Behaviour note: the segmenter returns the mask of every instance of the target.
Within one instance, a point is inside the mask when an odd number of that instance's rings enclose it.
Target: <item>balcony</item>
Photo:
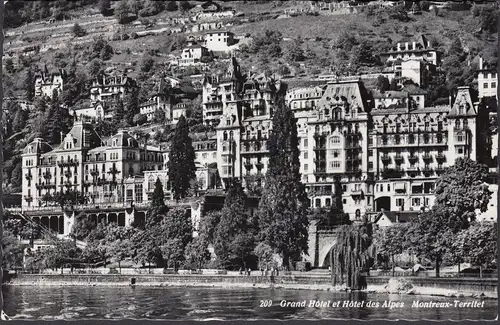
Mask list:
[[[42,174],[44,179],[50,179],[52,176],[50,172],[45,172]]]
[[[255,164],[256,168],[261,169],[265,166],[264,165],[262,162],[259,162]]]
[[[400,162],[404,161],[404,159],[403,155],[399,154],[397,154],[394,159],[395,161]]]
[[[445,167],[441,165],[438,165],[435,169],[436,173],[441,173],[445,171]]]
[[[246,161],[245,163],[244,161],[244,165],[247,169],[251,169],[253,166],[254,165],[250,162]]]
[[[428,175],[432,173],[433,172],[433,168],[429,166],[425,166],[422,168],[422,172],[426,175]]]
[[[408,159],[411,163],[417,162],[419,158],[417,157],[419,156],[414,155],[410,155]]]
[[[441,152],[437,154],[436,155],[436,160],[444,161],[446,158],[445,154]]]
[[[422,156],[424,161],[428,161],[432,160],[432,155],[430,153],[426,153]]]
[[[389,163],[391,159],[389,155],[382,155],[381,158],[382,162],[385,164]]]
[[[27,180],[31,180],[33,177],[31,173],[29,173],[25,175],[25,177]]]
[[[419,169],[417,165],[411,165],[407,167],[406,170],[408,172],[415,172],[419,171]]]
[[[30,195],[25,195],[24,198],[24,200],[28,202],[33,201],[33,197]]]

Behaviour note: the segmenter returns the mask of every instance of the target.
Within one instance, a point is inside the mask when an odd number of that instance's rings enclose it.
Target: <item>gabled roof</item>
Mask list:
[[[27,145],[23,150],[23,154],[43,154],[52,151],[53,149],[48,143],[41,138],[35,138],[32,142]]]
[[[319,107],[328,107],[331,105],[342,104],[344,100],[352,106],[357,106],[362,109],[363,112],[366,112],[367,108],[361,94],[361,83],[358,81],[349,81],[346,82],[329,83],[323,94],[323,95],[319,102]]]
[[[472,116],[477,115],[477,110],[473,103],[471,96],[469,87],[458,87],[458,91],[453,105],[448,116]],[[465,108],[461,113],[459,109],[461,107]]]
[[[415,218],[419,216],[421,212],[419,211],[382,211],[376,217],[374,222],[376,223],[384,216],[388,218],[392,223],[398,223],[396,222],[403,223],[410,222]]]

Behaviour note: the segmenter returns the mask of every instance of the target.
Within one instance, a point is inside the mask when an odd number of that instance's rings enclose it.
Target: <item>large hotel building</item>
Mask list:
[[[197,158],[198,175],[202,189],[212,188],[230,178],[240,178],[245,186],[260,185],[267,170],[268,160],[267,140],[271,130],[275,94],[283,94],[296,117],[300,144],[300,169],[303,182],[306,186],[311,207],[328,208],[332,203],[335,180],[339,178],[342,184],[344,209],[354,220],[366,213],[378,211],[417,211],[433,206],[435,179],[459,157],[466,157],[491,165],[492,153],[484,144],[491,143],[490,135],[484,131],[488,122],[488,109],[485,103],[490,93],[475,101],[468,87],[459,87],[448,105],[425,107],[425,92],[415,85],[404,85],[397,91],[380,92],[367,90],[360,79],[338,80],[321,85],[288,89],[286,84],[262,74],[243,76],[237,61],[233,58],[228,70],[222,75],[206,76],[203,87],[203,122],[215,126],[215,137],[194,144]],[[167,194],[169,189],[166,168],[168,149],[142,145],[124,130],[103,142],[90,124],[77,119],[74,126],[56,149],[40,139],[36,139],[25,148],[23,155],[23,207],[44,207],[47,195],[71,188],[82,194],[87,203],[110,202],[147,202],[157,177],[163,180]]]

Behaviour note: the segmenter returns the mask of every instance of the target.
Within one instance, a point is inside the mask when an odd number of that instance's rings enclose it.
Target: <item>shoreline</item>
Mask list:
[[[57,281],[43,279],[42,281],[13,281],[4,283],[3,285],[10,286],[20,286],[75,287],[159,287],[173,288],[178,287],[193,287],[216,288],[230,289],[241,288],[249,289],[253,288],[258,289],[277,289],[300,290],[322,291],[343,292],[356,292],[334,287],[330,284],[310,284],[288,283],[266,283],[232,282],[191,282],[161,281],[139,282],[133,285],[128,282],[121,281],[113,282],[87,282],[81,281],[73,282]],[[404,295],[427,296],[452,297],[463,298],[492,299],[499,299],[495,293],[487,292],[475,292],[459,291],[450,289],[430,287],[423,287],[415,286],[407,292],[391,292],[386,289],[385,285],[369,284],[367,288],[359,291],[370,294],[391,294]]]

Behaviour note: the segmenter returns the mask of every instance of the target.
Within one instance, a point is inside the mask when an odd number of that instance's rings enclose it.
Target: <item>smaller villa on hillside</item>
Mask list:
[[[38,72],[35,76],[35,97],[46,96],[52,99],[53,91],[56,90],[60,94],[62,93],[65,79],[66,79],[67,75],[66,71],[63,69],[58,69],[57,71],[50,73],[49,72],[46,66],[45,66],[43,71]]]

